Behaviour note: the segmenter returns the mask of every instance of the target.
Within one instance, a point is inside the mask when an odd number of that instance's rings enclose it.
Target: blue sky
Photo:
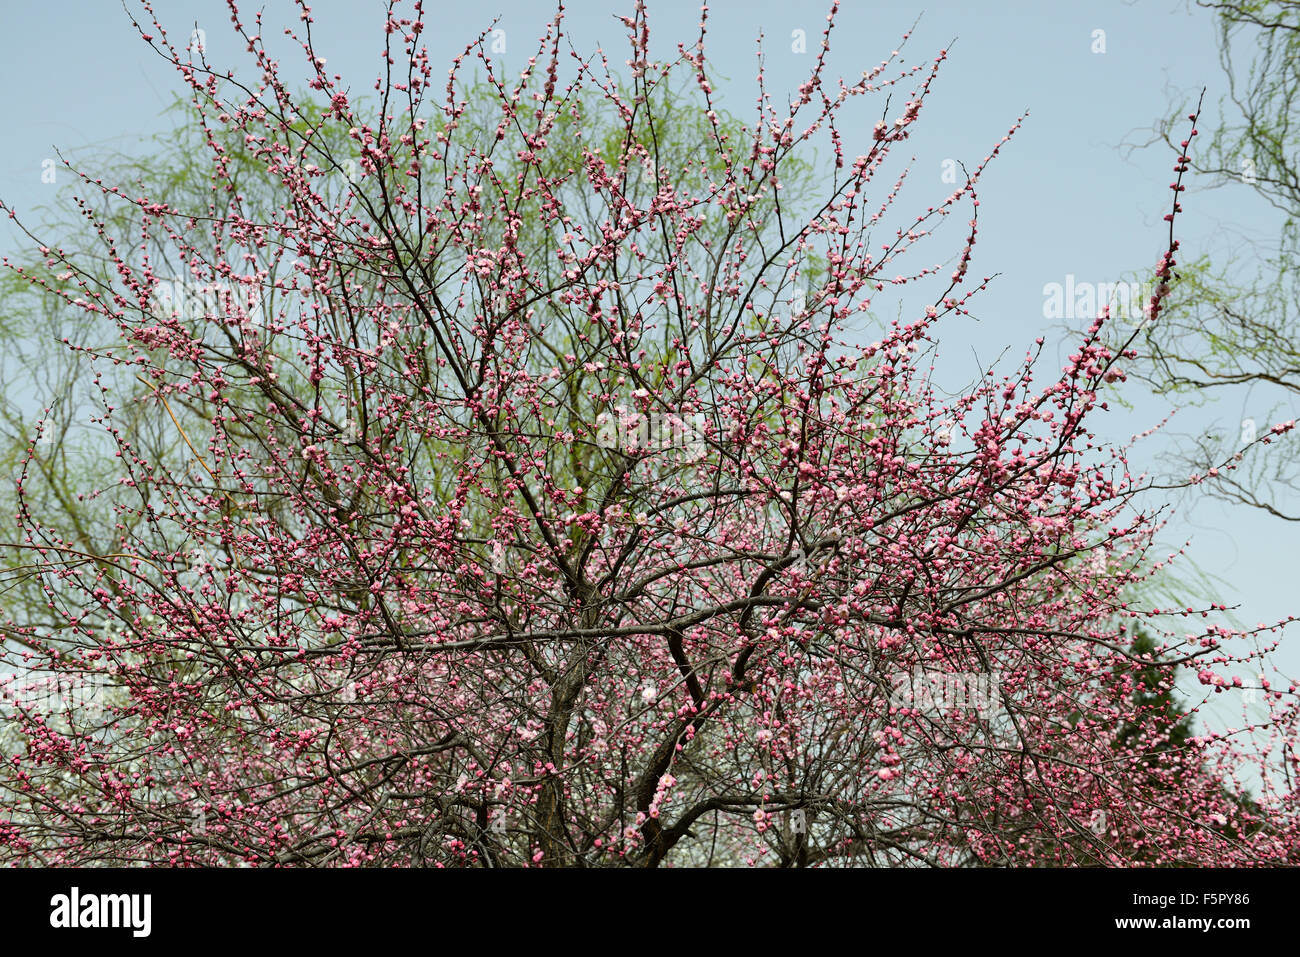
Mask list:
[[[1212,129],[1225,83],[1217,57],[1212,16],[1175,0],[1076,2],[849,2],[843,5],[832,41],[831,72],[853,78],[888,55],[918,16],[922,17],[904,53],[907,63],[926,63],[956,40],[910,143],[916,170],[902,208],[925,207],[953,189],[941,179],[944,159],[978,163],[1025,109],[1031,115],[987,172],[981,187],[980,232],[972,273],[1001,276],[978,301],[977,318],[946,323],[941,340],[949,371],[960,379],[1005,351],[1012,361],[1046,334],[1053,359],[1070,351],[1059,323],[1043,318],[1043,286],[1053,282],[1111,282],[1152,267],[1163,248],[1173,157],[1162,149],[1123,150],[1182,98],[1209,86],[1204,130]],[[48,0],[40,4],[10,4],[0,16],[0,81],[8,94],[0,166],[0,197],[23,213],[75,189],[69,176],[42,184],[42,163],[58,149],[87,158],[98,148],[140,151],[139,137],[166,128],[160,112],[181,88],[178,74],[135,35],[120,5],[102,0]],[[1173,546],[1191,537],[1190,556],[1202,570],[1223,580],[1216,594],[1251,624],[1300,610],[1288,526],[1241,508],[1203,501],[1183,503],[1165,538]],[[765,32],[769,88],[792,92],[810,68],[813,55],[791,52],[792,31],[804,29],[815,52],[828,4],[717,0],[711,6],[708,50],[726,106],[743,119],[753,103],[756,36]],[[446,61],[496,16],[508,42],[504,62],[517,68],[534,49],[553,8],[540,0],[489,0],[468,4],[429,3],[426,40],[436,60]],[[321,0],[313,5],[318,52],[361,93],[372,87],[382,47],[382,4],[374,0]],[[1199,193],[1192,185],[1179,227],[1185,253],[1219,250],[1236,235],[1266,236],[1276,226],[1269,209],[1244,188]],[[250,65],[220,0],[158,0],[157,10],[174,37],[203,28],[210,62],[244,71]],[[631,4],[570,0],[567,19],[573,45],[586,53],[601,45],[621,64],[625,31],[612,14],[630,12]],[[649,0],[653,43],[665,58],[678,40],[694,42],[699,7],[681,0]],[[1096,423],[1102,437],[1121,441],[1166,417],[1172,402],[1131,391],[1132,411],[1117,409]],[[1264,422],[1274,398],[1236,393],[1210,408],[1179,413],[1173,431],[1192,432],[1207,418],[1236,423],[1249,414]],[[1140,444],[1133,457],[1138,466],[1157,468],[1167,460],[1173,436]],[[1295,630],[1279,661],[1289,675],[1300,672]],[[870,123],[849,132],[848,155],[864,151]],[[265,0],[271,20],[293,20],[287,0]],[[21,246],[6,220],[0,250],[12,256]],[[940,244],[955,253],[963,236],[954,222]],[[1105,53],[1095,52],[1097,30],[1105,30]]]

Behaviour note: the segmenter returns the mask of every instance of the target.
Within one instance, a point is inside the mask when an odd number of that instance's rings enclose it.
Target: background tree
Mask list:
[[[1224,2],[1197,1],[1216,16],[1221,64],[1228,91],[1218,102],[1217,123],[1189,154],[1190,187],[1221,188],[1256,196],[1277,211],[1277,233],[1266,242],[1237,237],[1237,250],[1220,256],[1198,255],[1181,265],[1158,323],[1145,323],[1134,345],[1140,359],[1129,371],[1163,391],[1191,401],[1232,390],[1253,396],[1244,413],[1195,437],[1186,464],[1203,475],[1228,453],[1243,451],[1243,458],[1201,486],[1207,494],[1260,509],[1287,521],[1300,521],[1300,484],[1294,435],[1289,434],[1266,448],[1256,440],[1276,418],[1293,418],[1300,379],[1300,283],[1295,266],[1300,259],[1300,120],[1300,4],[1292,0],[1248,0]],[[1185,104],[1158,125],[1154,142],[1179,150]]]

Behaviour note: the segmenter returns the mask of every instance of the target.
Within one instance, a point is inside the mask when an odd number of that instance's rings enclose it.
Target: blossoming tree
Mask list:
[[[201,864],[583,866],[729,863],[954,865],[1295,862],[1295,687],[1263,688],[1264,730],[1190,736],[1167,696],[1184,672],[1213,694],[1251,651],[1206,608],[1141,608],[1132,589],[1160,569],[1148,556],[1158,520],[1140,506],[1145,483],[1088,430],[1125,356],[1103,346],[1099,317],[1061,370],[1043,370],[1038,338],[1019,361],[946,398],[932,383],[934,343],[988,281],[971,277],[980,177],[1018,122],[951,194],[913,216],[897,208],[906,171],[893,167],[947,55],[904,69],[895,53],[851,83],[829,77],[833,9],[808,78],[783,108],[758,71],[759,99],[748,123],[724,115],[705,62],[706,8],[697,41],[656,62],[642,3],[625,18],[630,53],[622,77],[604,59],[565,53],[562,7],[518,80],[504,78],[481,34],[442,80],[422,43],[425,10],[389,7],[375,105],[354,101],[314,48],[309,7],[289,35],[305,55],[312,94],[295,96],[254,21],[229,5],[259,75],[247,81],[174,42],[146,4],[136,27],[187,83],[208,154],[205,209],[86,177],[88,192],[127,211],[133,228],[118,230],[86,207],[111,270],[97,272],[51,245],[31,281],[97,323],[103,335],[76,348],[103,399],[93,420],[112,445],[117,482],[94,491],[117,515],[95,552],[30,504],[28,470],[18,474],[18,551],[55,618],[6,622],[5,660],[25,673],[89,676],[113,690],[89,708],[15,710],[19,738],[0,771],[2,857],[13,861]],[[143,455],[129,416],[146,407],[171,429],[171,449]],[[915,262],[955,213],[966,221],[949,267]],[[829,143],[829,169],[813,180],[802,157],[814,140]],[[884,322],[885,303],[913,290],[928,305]],[[1246,802],[1238,777],[1254,768],[1262,794]],[[1159,278],[1171,280],[1176,250],[1172,227]],[[845,142],[867,128],[868,152],[850,157]]]

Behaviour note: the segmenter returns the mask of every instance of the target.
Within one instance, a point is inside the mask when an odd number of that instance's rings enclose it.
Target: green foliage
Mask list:
[[[1184,712],[1174,693],[1172,671],[1167,665],[1161,666],[1155,653],[1158,646],[1154,636],[1140,628],[1135,631],[1128,653],[1135,658],[1150,658],[1150,664],[1135,671],[1126,672],[1134,683],[1130,713],[1142,716],[1141,722],[1127,721],[1121,725],[1113,744],[1117,748],[1139,746],[1145,736],[1153,735],[1152,760],[1158,761],[1169,752],[1176,752],[1184,746],[1192,732],[1192,718]]]
[[[1292,0],[1230,0],[1199,3],[1216,15],[1220,61],[1229,90],[1213,112],[1220,118],[1217,128],[1200,131],[1189,147],[1192,188],[1221,188],[1265,202],[1278,212],[1276,232],[1264,242],[1241,241],[1231,252],[1183,250],[1162,314],[1156,322],[1143,324],[1131,346],[1139,356],[1128,372],[1135,378],[1186,403],[1210,399],[1228,391],[1243,390],[1243,420],[1193,438],[1190,451],[1181,457],[1180,469],[1203,473],[1218,466],[1219,479],[1202,486],[1206,494],[1300,522],[1300,470],[1295,437],[1275,438],[1267,449],[1252,439],[1277,421],[1296,418],[1293,401],[1300,395],[1300,273],[1294,267],[1300,259],[1300,121],[1294,105],[1300,101],[1300,5]],[[1183,102],[1157,128],[1154,142],[1181,154],[1188,104]],[[1126,342],[1133,329],[1120,327],[1112,333],[1116,346]],[[1242,463],[1230,470],[1222,466],[1241,450]]]

